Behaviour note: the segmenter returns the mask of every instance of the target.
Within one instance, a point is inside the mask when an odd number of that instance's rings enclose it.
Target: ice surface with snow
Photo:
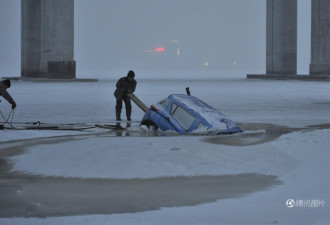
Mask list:
[[[284,81],[270,81],[233,79],[207,81],[201,80],[152,80],[138,80],[138,88],[135,94],[148,105],[157,102],[172,93],[184,93],[184,88],[188,86],[193,94],[222,112],[234,121],[248,128],[241,134],[216,137],[198,134],[187,136],[163,133],[155,134],[138,127],[131,127],[120,137],[103,131],[93,130],[89,132],[71,131],[62,131],[8,130],[0,131],[0,151],[12,147],[23,151],[6,158],[12,166],[12,171],[45,176],[74,177],[78,178],[127,179],[138,178],[145,179],[165,177],[239,174],[253,173],[277,176],[282,183],[267,190],[250,194],[237,198],[229,198],[198,205],[162,208],[158,210],[135,213],[100,215],[88,215],[42,218],[0,218],[0,224],[117,224],[121,225],[146,224],[169,224],[173,225],[222,224],[278,224],[321,225],[330,224],[330,191],[329,162],[330,130],[328,126],[330,118],[330,84],[326,82]],[[13,82],[10,92],[18,104],[13,122],[78,123],[113,123],[115,116],[113,92],[115,88],[115,81],[103,81],[95,83],[43,83]],[[287,199],[302,200],[323,200],[325,205],[317,207],[287,207],[286,203]],[[133,105],[133,121],[139,121],[144,114],[139,108]],[[278,134],[269,132],[272,126],[279,126],[290,131]],[[10,105],[3,101],[0,106],[3,113],[7,116],[10,111]],[[60,138],[54,138],[48,143],[36,138],[64,136]],[[130,132],[133,134],[146,132],[142,135],[124,136]],[[34,139],[28,144],[21,140]],[[253,128],[253,124],[260,124],[258,128]]]

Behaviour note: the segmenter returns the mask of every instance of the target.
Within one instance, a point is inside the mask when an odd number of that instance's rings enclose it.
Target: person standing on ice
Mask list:
[[[132,93],[134,92],[136,88],[137,82],[134,78],[135,78],[135,74],[134,71],[130,70],[127,75],[126,77],[123,77],[118,80],[116,84],[116,89],[114,93],[114,95],[116,99],[116,107],[115,105],[116,113],[116,119],[117,121],[121,121],[121,119],[122,101],[124,101],[126,110],[127,121],[131,121],[131,116],[132,108],[130,99],[127,95],[128,93]]]
[[[4,79],[6,80],[0,81],[0,96],[1,96],[7,100],[12,106],[12,109],[15,109],[16,108],[16,104],[12,97],[11,96],[7,91],[8,90],[6,89],[11,87],[11,83],[9,79]]]

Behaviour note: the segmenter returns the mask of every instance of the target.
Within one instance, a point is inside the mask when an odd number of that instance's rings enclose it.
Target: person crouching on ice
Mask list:
[[[0,81],[0,96],[2,96],[4,98],[11,104],[13,110],[14,109],[16,108],[16,104],[12,97],[11,96],[7,91],[6,89],[11,87],[11,83],[9,79],[4,79],[6,80]]]
[[[117,121],[121,121],[121,119],[122,101],[124,101],[126,110],[127,121],[131,121],[131,116],[132,108],[130,99],[127,95],[128,93],[132,93],[136,90],[137,81],[134,79],[135,75],[134,71],[130,70],[127,75],[126,77],[123,77],[118,80],[116,84],[116,89],[114,93],[114,95],[116,99],[116,107],[115,105],[116,113],[116,119]]]

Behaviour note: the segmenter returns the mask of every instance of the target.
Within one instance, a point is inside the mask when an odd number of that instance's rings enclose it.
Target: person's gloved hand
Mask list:
[[[15,109],[16,108],[16,104],[17,103],[13,102],[12,107],[12,109]]]
[[[133,93],[133,92],[130,88],[129,90],[128,88],[127,93]]]

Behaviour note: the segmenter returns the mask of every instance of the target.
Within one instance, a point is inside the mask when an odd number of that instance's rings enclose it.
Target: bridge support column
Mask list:
[[[310,71],[310,75],[330,75],[330,0],[312,0],[312,17],[311,40],[311,58]]]
[[[21,76],[29,78],[45,78],[72,79],[76,77],[76,64],[74,60],[74,0],[21,0],[21,37],[22,41],[21,52]]]
[[[266,44],[266,74],[273,75],[295,75],[297,72],[297,0],[267,0],[267,11]]]

